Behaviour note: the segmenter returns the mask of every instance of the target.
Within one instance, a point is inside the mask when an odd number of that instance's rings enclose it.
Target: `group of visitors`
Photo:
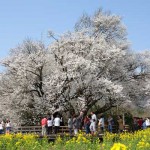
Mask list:
[[[11,124],[10,120],[5,120],[7,121],[0,121],[0,134],[5,134],[3,133],[9,134],[11,130]]]
[[[104,132],[105,126],[106,121],[108,125],[108,130],[109,132],[113,132],[114,119],[113,118],[110,114],[107,119],[105,117],[105,120],[103,115],[101,115],[99,119],[97,117],[95,113],[93,112],[89,113],[91,114],[89,115],[84,116],[84,113],[81,111],[79,115],[70,115],[68,119],[68,129],[70,134],[74,134],[73,133],[76,135],[77,134],[79,130],[85,129],[86,134],[95,134],[99,128],[101,132]],[[59,131],[60,125],[62,121],[62,116],[61,118],[58,114],[56,117],[51,116],[46,118],[45,116],[41,121],[42,130],[42,134],[43,136],[47,134],[49,134],[48,135],[53,133],[57,134]],[[123,121],[121,117],[119,115],[117,120],[119,125],[119,131],[122,132],[124,127],[123,125]]]
[[[47,117],[49,118],[44,117],[41,121],[42,130],[42,134],[44,137],[47,133],[48,135],[52,133],[53,133],[53,125],[54,127],[54,132],[56,135],[59,131],[60,123],[62,122],[62,118],[58,117],[60,116],[58,114],[54,119],[53,116]]]
[[[75,136],[78,132],[80,130],[84,129],[87,135],[88,134],[94,134],[98,131],[102,133],[106,130],[109,132],[113,132],[115,128],[115,132],[117,131],[116,129],[118,129],[118,132],[123,132],[124,130],[124,122],[122,118],[122,116],[118,116],[118,117],[114,119],[111,115],[108,115],[108,117],[104,117],[104,115],[101,115],[100,118],[97,118],[96,114],[93,112],[92,112],[88,115],[86,115],[85,117],[84,112],[81,111],[79,115],[70,115],[68,119],[68,129],[70,134],[73,134],[74,132]],[[56,117],[51,116],[46,118],[46,117],[41,120],[42,131],[42,135],[50,134],[55,133],[56,135],[59,131],[60,126],[62,121],[62,116],[61,118],[58,114]],[[134,118],[134,130],[140,129],[144,129],[150,127],[150,119],[148,118],[144,119],[140,118]]]
[[[134,129],[132,130],[136,130],[134,131],[141,129],[145,129],[149,127],[150,127],[150,119],[148,117],[144,119],[142,118],[134,117],[134,121],[133,125],[134,123],[133,127]]]
[[[83,118],[83,113],[78,116],[69,117],[68,122],[68,126],[70,134],[72,134],[72,130],[74,130],[74,134],[77,134],[80,129],[84,128],[87,135],[88,134],[95,134],[99,128],[102,133],[103,133],[105,128],[105,124],[106,122],[107,120],[108,130],[109,132],[113,132],[114,120],[112,116],[110,114],[107,119],[102,115],[101,115],[99,119],[97,117],[95,113],[93,112],[91,112],[91,114],[86,116]],[[123,124],[123,120],[120,115],[119,117],[118,115],[118,121],[117,119],[119,126],[119,131],[122,132],[124,128]],[[106,121],[104,120],[106,119]],[[83,123],[82,122],[83,119]]]

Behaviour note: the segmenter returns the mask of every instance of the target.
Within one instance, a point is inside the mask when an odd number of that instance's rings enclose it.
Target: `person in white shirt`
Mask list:
[[[5,125],[6,127],[6,133],[9,134],[11,130],[11,124],[10,120],[7,120]]]
[[[145,121],[146,127],[146,128],[150,127],[150,121],[148,117]]]
[[[98,125],[99,125],[101,132],[105,131],[104,130],[104,125],[105,127],[104,122],[104,116],[102,114],[101,117],[100,117]]]
[[[58,115],[57,115],[55,119],[54,120],[54,131],[56,135],[59,131],[60,124],[61,120]]]
[[[92,136],[96,131],[96,121],[97,120],[93,119],[90,125],[90,129]]]
[[[3,124],[1,120],[0,123],[0,134],[3,134]]]
[[[96,113],[95,115],[92,111],[91,114],[91,123],[94,119],[96,123],[97,121]]]
[[[95,113],[93,112],[91,112],[91,123],[92,123],[94,119],[95,121],[95,128],[96,130],[97,118],[97,117]]]
[[[52,133],[52,129],[53,123],[52,117],[49,117],[47,121],[47,133],[48,135]]]

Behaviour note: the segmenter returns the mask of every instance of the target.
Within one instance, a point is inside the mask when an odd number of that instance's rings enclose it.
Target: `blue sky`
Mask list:
[[[8,55],[9,49],[16,47],[20,43],[27,38],[31,38],[37,40],[41,40],[41,39],[47,43],[50,41],[47,38],[47,31],[50,29],[58,33],[62,33],[68,30],[72,30],[75,23],[83,13],[93,14],[97,9],[101,7],[105,10],[110,10],[113,14],[117,14],[123,17],[123,21],[127,28],[128,34],[128,38],[132,44],[132,48],[137,51],[148,49],[150,49],[150,15],[149,17],[150,11],[150,0],[0,0],[0,58],[3,58]]]

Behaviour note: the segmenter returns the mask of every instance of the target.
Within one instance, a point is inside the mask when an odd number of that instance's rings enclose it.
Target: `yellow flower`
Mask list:
[[[112,146],[111,150],[126,150],[127,148],[124,144],[118,143],[114,143],[113,148]]]

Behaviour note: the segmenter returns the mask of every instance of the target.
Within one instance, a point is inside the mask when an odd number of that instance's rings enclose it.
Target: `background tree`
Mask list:
[[[5,59],[2,63],[6,68],[6,72],[2,74],[1,83],[1,95],[5,101],[6,100],[11,107],[21,116],[23,115],[23,117],[28,116],[28,119],[26,119],[30,122],[34,122],[34,117],[39,115],[45,113],[45,108],[47,104],[46,93],[45,95],[44,86],[44,80],[46,73],[46,68],[48,64],[47,55],[47,51],[44,46],[41,42],[34,42],[30,40],[28,40],[23,42],[23,44],[14,49],[11,50],[10,55],[9,57]]]

